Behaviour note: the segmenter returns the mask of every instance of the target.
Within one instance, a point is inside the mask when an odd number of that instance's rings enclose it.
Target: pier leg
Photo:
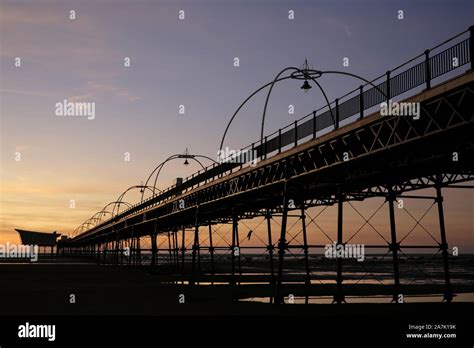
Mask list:
[[[283,266],[285,251],[287,247],[286,238],[287,215],[288,213],[287,190],[287,181],[284,185],[283,196],[283,209],[280,238],[278,245],[278,251],[279,257],[278,268],[277,281],[275,301],[276,304],[280,304],[284,303],[284,295],[282,291]]]
[[[445,281],[445,287],[444,300],[447,302],[451,302],[453,298],[453,295],[450,281],[449,262],[449,258],[448,245],[446,236],[444,216],[443,201],[443,197],[441,191],[442,179],[441,175],[437,175],[436,194],[436,200],[438,208],[439,222],[441,240],[440,249],[442,252],[443,265],[444,269]]]
[[[303,240],[304,244],[303,246],[305,261],[305,268],[306,272],[305,281],[306,289],[305,304],[308,304],[309,300],[309,296],[308,292],[310,284],[311,284],[310,279],[309,253],[308,241],[307,240],[307,235],[305,219],[306,218],[305,213],[305,209],[304,204],[301,210],[301,218],[302,224]]]
[[[210,254],[211,266],[211,285],[213,285],[215,272],[214,259],[214,250],[212,236],[212,226],[210,220],[209,222],[209,241],[210,245],[209,250]]]
[[[183,278],[184,278],[185,270],[185,254],[186,248],[185,239],[185,235],[186,229],[185,231],[185,226],[183,226],[182,233],[182,248],[181,246],[182,260],[181,273]],[[184,282],[184,279],[183,280]]]
[[[271,229],[271,215],[269,211],[267,210],[266,218],[267,222],[268,242],[267,249],[269,253],[270,271],[270,286],[274,285],[275,284],[274,271],[274,267],[273,252],[274,248],[272,240]],[[270,296],[270,303],[273,303],[273,296]]]
[[[238,222],[237,217],[233,209],[232,218],[233,218],[232,223],[232,234],[231,255],[231,277],[230,284],[234,285],[236,284],[235,277],[235,258],[237,250],[236,243],[236,231],[238,227]]]
[[[169,262],[170,268],[172,264],[172,253],[171,240],[170,233],[168,230],[167,234],[168,244]]]
[[[123,263],[123,253],[125,240],[121,239],[123,240],[120,240],[120,247],[118,251],[120,259],[120,265],[124,264]]]
[[[393,260],[394,278],[394,290],[392,302],[397,302],[400,291],[399,267],[398,258],[398,251],[401,249],[397,241],[396,232],[396,228],[394,206],[394,202],[396,199],[395,195],[394,195],[391,187],[390,186],[386,200],[388,201],[389,207],[390,228],[391,234],[391,242],[389,246],[390,250],[392,253]]]
[[[150,236],[151,240],[152,257],[151,260],[151,267],[154,268],[157,262],[156,263],[157,253],[157,223],[155,222],[154,228]]]
[[[238,252],[237,259],[239,274],[239,279],[238,283],[240,286],[241,277],[242,279],[241,260],[241,255],[240,242],[238,224],[238,220],[236,226],[235,224],[235,229],[236,245]]]
[[[343,276],[342,275],[342,258],[338,256],[337,261],[337,280],[336,278],[337,285],[337,289],[334,298],[333,302],[340,304],[345,301],[342,289]],[[337,244],[339,245],[343,244],[343,202],[344,198],[342,194],[338,193],[338,215],[337,238]]]
[[[200,246],[200,237],[198,233],[198,242],[197,246],[198,244],[197,255],[198,273],[201,274],[201,263]]]
[[[117,238],[115,242],[115,264],[118,265],[119,263],[119,258],[120,254],[119,252],[120,244],[119,246],[120,241],[118,239],[118,235]]]
[[[141,252],[140,237],[137,237],[136,239],[137,255],[137,265],[141,265]]]
[[[190,285],[194,285],[195,284],[196,272],[196,261],[197,253],[199,246],[199,224],[198,215],[199,209],[200,208],[196,207],[195,220],[195,226],[194,241],[192,249],[192,267],[191,274]]]
[[[103,253],[103,263],[106,264],[107,262],[107,253],[108,245],[108,241],[106,241],[104,246]]]
[[[100,247],[101,249],[101,244],[99,243],[97,243],[97,251],[96,253],[97,261],[96,261],[99,265],[101,261],[101,252]]]
[[[178,229],[174,230],[172,235],[173,239],[173,251],[175,268],[175,272],[177,275],[180,271],[179,257],[178,242]]]

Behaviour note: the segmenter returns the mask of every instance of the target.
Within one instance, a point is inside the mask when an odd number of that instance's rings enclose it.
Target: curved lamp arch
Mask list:
[[[281,74],[289,70],[293,70],[297,72],[302,74],[307,79],[311,79],[318,87],[323,95],[325,99],[332,118],[334,125],[335,121],[334,116],[331,108],[330,103],[324,90],[321,85],[317,82],[315,78],[311,76],[308,72],[295,67],[287,67],[280,71],[277,75],[272,83],[271,83],[269,91],[268,91],[264,106],[264,110],[262,115],[261,132],[261,144],[263,144],[264,123],[269,99],[274,86]],[[314,71],[320,76],[323,75],[318,71]],[[293,78],[293,74],[289,77]]]
[[[116,200],[117,204],[114,205],[112,213],[113,212],[114,214],[115,210],[115,206],[116,207],[118,203],[119,206],[122,202],[123,198],[127,192],[131,191],[131,190],[139,188],[143,196],[144,191],[147,189],[153,192],[154,192],[154,187],[153,189],[145,184],[146,185],[135,185],[131,186],[124,191]],[[119,214],[119,210],[117,208],[117,213],[115,216]]]
[[[95,213],[93,216],[82,223],[71,233],[74,237],[78,232],[82,232],[84,227],[87,226],[85,225],[90,226],[90,222],[93,218],[95,222],[96,221],[99,220],[98,223],[102,222],[102,217],[106,214],[110,214],[112,218],[113,217],[113,213],[106,209],[111,205],[114,204],[125,204],[129,209],[132,205],[131,204],[125,201],[117,202],[119,201],[113,201],[104,206],[101,211]],[[96,218],[97,214],[98,216],[100,213],[100,218]]]
[[[103,222],[102,221],[102,217],[106,215],[106,214],[110,214],[111,216],[112,217],[113,217],[112,212],[106,210],[102,210],[100,211],[95,213],[93,216],[94,218],[97,215],[99,215],[99,223]]]
[[[114,206],[111,215],[111,217],[114,217],[113,212],[115,211],[115,207],[116,205],[120,206],[120,204],[123,204],[127,206],[127,208],[131,208],[132,206],[133,205],[127,202],[122,200],[123,201],[114,201],[110,202],[102,208],[103,211],[107,209],[109,206],[113,204]],[[117,211],[119,211],[119,208],[121,207],[118,207]]]
[[[167,159],[156,166],[149,175],[144,185],[148,185],[148,183],[153,176],[156,171],[156,174],[155,179],[153,184],[154,185],[150,187],[156,188],[157,180],[161,171],[165,164],[173,160],[182,158],[191,159],[195,161],[200,165],[203,170],[205,170],[205,168],[201,161],[199,161],[196,157],[200,158],[204,158],[209,160],[215,163],[217,163],[218,162],[209,157],[204,155],[186,154],[176,154],[169,156]],[[144,196],[144,192],[142,192],[141,202],[143,202]],[[153,196],[155,196],[155,192],[153,189]]]
[[[154,182],[154,186],[156,186],[159,175],[164,166],[164,164],[174,159],[177,159],[181,157],[177,157],[169,160],[161,165],[156,174]],[[204,171],[205,169],[205,168],[201,162],[195,158],[190,158],[197,162],[202,168]]]
[[[286,77],[280,78],[272,82],[270,82],[262,86],[256,90],[245,99],[236,110],[229,121],[227,125],[220,143],[219,149],[222,149],[225,138],[229,128],[234,119],[243,106],[254,96],[259,92],[272,84],[272,83],[281,81],[292,78],[290,77],[292,76],[288,76]]]
[[[266,84],[254,91],[250,96],[246,98],[233,114],[227,125],[222,138],[219,148],[222,149],[226,135],[230,126],[237,114],[248,101],[259,92],[269,86],[271,87],[267,95],[264,108],[264,112],[262,116],[261,137],[261,143],[263,143],[263,137],[265,117],[266,111],[268,104],[269,97],[273,88],[276,83],[290,78],[295,79],[294,73],[289,76],[280,77],[283,73],[289,70],[293,70],[303,75],[305,80],[312,80],[317,86],[323,95],[325,99],[334,124],[335,124],[334,116],[330,104],[329,100],[323,88],[315,79],[314,74],[318,78],[325,74],[341,74],[359,79],[370,85],[379,91],[384,97],[388,98],[384,92],[370,81],[362,77],[355,74],[339,71],[321,71],[310,69],[301,69],[294,67],[287,67],[278,73],[273,81]]]

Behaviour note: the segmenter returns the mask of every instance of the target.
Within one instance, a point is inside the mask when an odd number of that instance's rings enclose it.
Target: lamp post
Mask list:
[[[319,89],[325,100],[333,122],[334,126],[336,126],[336,120],[328,98],[324,90],[321,85],[317,80],[326,74],[338,74],[352,77],[363,81],[367,84],[373,87],[385,97],[387,97],[384,92],[370,81],[358,75],[341,71],[329,71],[315,70],[310,67],[306,59],[303,66],[300,68],[290,66],[283,69],[277,74],[273,81],[266,84],[257,89],[248,97],[244,100],[234,113],[229,121],[223,134],[219,148],[222,149],[228,129],[238,113],[246,103],[258,93],[268,87],[269,89],[266,97],[262,116],[260,138],[261,145],[264,141],[264,132],[265,118],[269,100],[272,91],[275,83],[290,79],[303,80],[303,84],[300,88],[305,92],[308,92],[312,87],[309,81],[312,81]],[[291,74],[285,76],[281,76],[285,73],[291,71]]]
[[[183,165],[189,165],[188,159],[197,162],[201,167],[204,171],[206,169],[200,160],[201,158],[209,160],[215,163],[218,162],[207,156],[198,154],[190,154],[187,148],[183,154],[175,154],[170,156],[165,160],[157,165],[151,172],[146,180],[144,185],[147,186],[152,177],[156,173],[153,185],[153,191],[152,196],[156,196],[154,190],[156,187],[158,178],[164,166],[171,161],[178,159],[185,159]],[[144,196],[144,191],[141,198],[141,202],[143,202]]]
[[[117,203],[113,208],[113,213],[115,212],[115,208],[118,204],[117,214],[116,212],[115,216],[119,214],[119,208],[123,201],[123,197],[130,191],[135,189],[139,189],[142,194],[142,198],[144,193],[147,189],[151,191],[151,192],[155,192],[155,187],[152,188],[152,187],[145,184],[146,185],[135,185],[131,186],[124,191],[118,198],[116,201]]]

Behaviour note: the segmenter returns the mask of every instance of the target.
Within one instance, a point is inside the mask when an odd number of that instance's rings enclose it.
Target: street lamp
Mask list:
[[[185,159],[185,160],[183,164],[187,166],[188,164],[189,166],[188,158],[190,158],[189,153],[187,148],[186,147],[184,155],[183,155]]]
[[[304,90],[305,93],[309,91],[308,90],[312,88],[310,84],[309,84],[307,80],[305,80],[303,84],[300,88]]]
[[[305,59],[305,61],[302,67],[301,66],[301,70],[305,78],[303,85],[300,88],[306,93],[313,87],[308,83],[308,78],[310,78],[310,77],[307,72],[311,70],[307,61],[307,59]]]

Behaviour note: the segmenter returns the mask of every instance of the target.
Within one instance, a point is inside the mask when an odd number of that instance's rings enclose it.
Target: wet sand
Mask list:
[[[0,273],[2,280],[0,291],[0,306],[2,315],[173,315],[240,315],[289,313],[314,314],[314,307],[318,306],[318,314],[322,305],[318,304],[308,305],[280,306],[278,307],[265,303],[238,301],[250,297],[265,297],[274,295],[275,287],[267,284],[244,284],[232,286],[227,284],[210,286],[173,284],[168,276],[154,272],[150,274],[150,267],[138,267],[86,264],[29,264],[22,265],[0,264]],[[302,297],[307,294],[331,296],[336,289],[333,284],[316,284],[310,287],[295,284],[284,286],[284,293]],[[345,295],[391,294],[393,287],[379,284],[359,284],[343,286]],[[432,284],[414,284],[403,289],[404,294],[442,293],[444,288],[441,284],[437,290]],[[472,292],[471,286],[459,284],[454,288],[454,292]],[[351,307],[363,305],[376,308],[387,307],[382,304],[350,304]],[[75,303],[70,303],[70,294],[75,294]],[[337,313],[332,305],[331,311],[322,311],[328,314]],[[462,306],[462,303],[453,303],[451,308]],[[388,303],[389,312],[397,309]],[[228,281],[229,277],[221,277],[221,281]]]

